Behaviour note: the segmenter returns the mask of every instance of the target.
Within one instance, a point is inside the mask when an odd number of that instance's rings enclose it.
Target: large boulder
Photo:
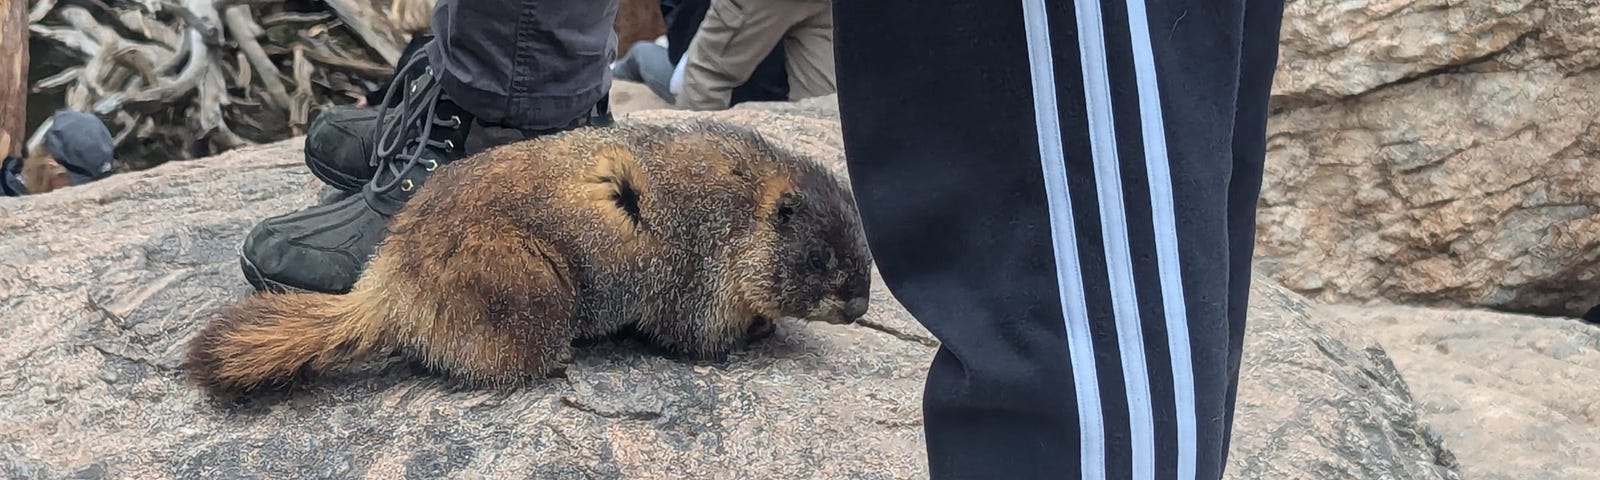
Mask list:
[[[1414,390],[1424,423],[1432,427],[1459,459],[1462,477],[1483,480],[1571,480],[1600,478],[1593,465],[1600,452],[1600,382],[1600,328],[1558,318],[1544,318],[1494,312],[1383,306],[1379,307],[1340,306],[1323,309],[1318,316],[1349,323],[1383,340],[1396,365]]]
[[[1511,311],[1576,316],[1600,300],[1600,210],[1594,203],[1600,192],[1600,3],[1582,0],[1404,0],[1389,2],[1289,1],[1283,31],[1282,59],[1275,88],[1258,249],[1263,272],[1294,290],[1317,300],[1355,301],[1380,300],[1413,304],[1479,306]]]
[[[210,313],[247,292],[234,251],[253,221],[312,203],[317,185],[301,163],[299,139],[190,162],[177,162],[35,197],[0,200],[0,339],[0,477],[22,479],[89,478],[925,478],[920,408],[921,381],[937,343],[879,285],[872,310],[860,325],[842,326],[782,322],[775,337],[722,363],[700,364],[665,357],[633,342],[607,342],[581,351],[567,377],[503,392],[467,388],[409,369],[404,362],[386,359],[354,372],[317,378],[291,393],[264,396],[235,405],[215,405],[184,384],[180,364],[184,345]],[[1338,324],[1325,324],[1295,295],[1264,281],[1257,283],[1230,466],[1233,478],[1410,479],[1453,478],[1450,458],[1419,423],[1409,392],[1380,348]],[[657,111],[627,114],[622,121],[672,122],[694,114],[757,127],[787,148],[843,169],[836,106],[827,98],[790,105],[753,105],[715,114]]]
[[[1351,324],[1320,312],[1305,299],[1257,275],[1253,281],[1232,448],[1228,466],[1230,478],[1247,479],[1290,478],[1339,479],[1416,479],[1457,478],[1455,454],[1448,451],[1430,425],[1421,422],[1411,391],[1381,345],[1357,332]]]

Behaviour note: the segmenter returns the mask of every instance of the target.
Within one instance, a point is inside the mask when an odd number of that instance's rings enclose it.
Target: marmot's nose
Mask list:
[[[843,314],[848,319],[852,321],[861,317],[867,312],[869,304],[867,297],[861,297],[849,301],[844,308]]]

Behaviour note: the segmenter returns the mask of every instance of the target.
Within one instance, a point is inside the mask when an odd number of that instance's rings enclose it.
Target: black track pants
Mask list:
[[[1261,182],[1267,101],[1276,58],[1283,0],[1006,0],[991,2],[932,0],[835,0],[837,82],[848,168],[878,267],[895,296],[943,342],[931,366],[924,397],[928,458],[933,479],[1219,479],[1225,464],[1244,329],[1256,200]]]

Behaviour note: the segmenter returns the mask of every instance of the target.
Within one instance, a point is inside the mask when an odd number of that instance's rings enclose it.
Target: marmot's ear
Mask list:
[[[774,215],[779,226],[788,225],[796,213],[801,207],[803,198],[801,194],[791,191],[787,191],[782,194],[778,200]]]

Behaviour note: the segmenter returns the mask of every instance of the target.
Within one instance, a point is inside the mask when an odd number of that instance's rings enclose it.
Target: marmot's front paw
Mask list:
[[[568,378],[568,369],[570,365],[563,363],[547,368],[542,377],[549,379],[562,378]]]
[[[774,334],[776,330],[776,322],[768,318],[759,316],[753,319],[746,332],[745,341],[753,343],[767,338]]]

